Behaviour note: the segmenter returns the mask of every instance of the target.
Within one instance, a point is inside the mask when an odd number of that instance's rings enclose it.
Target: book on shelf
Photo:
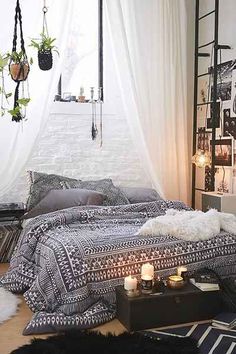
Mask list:
[[[190,278],[190,282],[195,286],[201,290],[204,291],[213,291],[220,290],[219,284],[217,283],[207,283],[197,282],[194,278]]]
[[[228,329],[232,329],[236,327],[236,313],[232,312],[223,312],[218,315],[212,320],[212,326],[219,328]]]
[[[217,277],[212,274],[208,273],[205,273],[199,274],[198,273],[194,275],[194,278],[197,283],[203,283],[214,284],[218,284],[218,280]]]

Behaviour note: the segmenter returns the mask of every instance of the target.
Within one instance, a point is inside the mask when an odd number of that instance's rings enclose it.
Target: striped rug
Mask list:
[[[205,324],[199,324],[191,325],[175,328],[170,328],[163,330],[155,330],[141,331],[146,335],[157,338],[161,338],[169,336],[177,336],[182,337],[189,336],[196,339],[198,343],[201,354],[236,354],[236,330],[228,330],[218,329],[209,325],[209,323]]]

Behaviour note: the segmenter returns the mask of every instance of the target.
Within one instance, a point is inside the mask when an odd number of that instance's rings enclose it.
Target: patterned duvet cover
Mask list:
[[[32,319],[24,330],[23,334],[44,333],[73,328],[91,328],[115,318],[115,286],[123,284],[123,278],[130,274],[138,276],[142,265],[148,261],[153,264],[157,273],[164,276],[173,273],[178,265],[187,265],[190,271],[205,266],[215,269],[222,275],[232,274],[236,269],[236,235],[229,234],[222,232],[216,237],[206,241],[196,242],[187,242],[171,236],[160,237],[135,235],[137,231],[149,218],[164,214],[168,208],[189,209],[183,203],[174,201],[158,201],[146,203],[109,207],[76,207],[36,217],[23,230],[10,264],[10,270],[0,279],[1,285],[14,292],[24,292],[24,297],[29,307],[34,313]]]

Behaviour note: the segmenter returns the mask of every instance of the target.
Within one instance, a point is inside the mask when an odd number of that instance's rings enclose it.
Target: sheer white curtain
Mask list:
[[[167,198],[188,201],[189,177],[188,151],[187,140],[187,110],[186,93],[187,82],[186,17],[185,0],[106,0],[106,13],[108,21],[122,95],[130,128],[143,165],[150,176],[153,184],[160,193]]]
[[[11,122],[11,116],[7,115],[0,117],[0,196],[9,190],[14,183],[15,180],[22,172],[27,161],[31,153],[36,140],[49,116],[50,107],[54,97],[61,70],[61,66],[63,61],[63,53],[66,46],[74,0],[47,0],[46,4],[49,8],[47,19],[49,30],[49,36],[57,38],[56,43],[60,53],[59,57],[54,53],[54,62],[53,69],[49,71],[42,71],[38,68],[37,59],[37,52],[27,47],[26,48],[28,56],[33,56],[34,62],[29,75],[29,88],[31,100],[27,109],[27,121],[21,123]],[[30,38],[37,38],[42,31],[42,13],[43,1],[24,0],[20,2],[21,6],[23,23],[23,29],[26,46],[30,43]],[[12,45],[15,6],[16,0],[8,0],[1,3],[0,22],[0,53],[11,51]],[[12,85],[11,90],[15,89]]]

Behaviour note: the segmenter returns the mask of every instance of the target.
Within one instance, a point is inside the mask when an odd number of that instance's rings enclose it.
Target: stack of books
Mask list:
[[[216,316],[212,321],[212,326],[223,329],[233,329],[235,326],[236,328],[236,313],[230,312],[223,312]]]
[[[203,291],[213,291],[220,290],[219,282],[217,278],[211,273],[196,273],[191,279],[190,277],[190,282],[198,288]]]

